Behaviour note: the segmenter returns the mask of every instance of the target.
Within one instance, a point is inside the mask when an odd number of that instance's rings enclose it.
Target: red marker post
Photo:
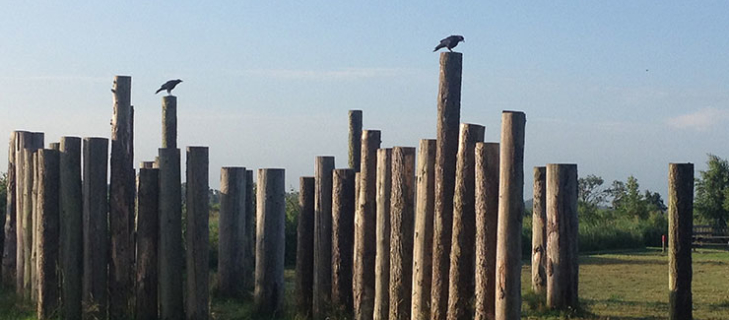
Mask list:
[[[662,252],[665,253],[666,251],[666,235],[664,235],[666,234],[662,235]]]

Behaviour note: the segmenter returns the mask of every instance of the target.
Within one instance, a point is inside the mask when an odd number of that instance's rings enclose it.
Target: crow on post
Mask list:
[[[160,92],[161,91],[166,90],[169,96],[171,94],[171,90],[173,90],[176,86],[178,84],[184,81],[181,80],[179,79],[175,80],[172,80],[168,81],[161,86],[155,93],[156,94]]]
[[[438,46],[436,46],[433,52],[437,51],[442,48],[446,48],[450,51],[452,52],[451,48],[455,48],[458,44],[458,43],[462,41],[465,42],[465,40],[463,36],[459,35],[452,35],[442,40],[441,40]]]

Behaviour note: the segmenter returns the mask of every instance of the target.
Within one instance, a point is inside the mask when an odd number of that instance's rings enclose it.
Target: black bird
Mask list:
[[[179,83],[183,82],[182,80],[178,79],[176,80],[172,80],[168,81],[161,86],[155,93],[156,94],[160,92],[161,91],[166,90],[169,96],[171,94],[171,90],[173,90]]]
[[[458,43],[462,41],[465,42],[465,40],[463,36],[459,35],[453,35],[441,40],[439,45],[435,47],[434,51],[433,52],[437,51],[442,48],[446,48],[450,51],[452,52],[451,48],[455,48],[458,44]]]

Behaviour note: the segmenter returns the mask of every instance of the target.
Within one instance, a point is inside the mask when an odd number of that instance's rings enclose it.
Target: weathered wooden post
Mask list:
[[[407,147],[393,147],[392,155],[391,210],[390,277],[389,287],[390,292],[389,319],[395,320],[411,318],[412,279],[414,228],[415,212],[414,208],[415,178],[415,148]]]
[[[10,137],[8,153],[7,190],[6,188],[7,199],[6,214],[4,222],[4,240],[2,258],[2,285],[8,288],[15,287],[16,269],[16,259],[18,243],[17,236],[17,224],[18,211],[17,186],[19,177],[16,159],[17,144],[20,131],[13,131]]]
[[[49,149],[40,149],[38,153],[39,172],[38,197],[39,212],[38,237],[39,249],[37,257],[38,265],[38,289],[37,316],[40,320],[58,317],[59,298],[59,281],[57,273],[59,258],[59,225],[60,221],[59,198],[60,158],[58,151]]]
[[[177,97],[172,95],[168,95],[162,97],[162,148],[177,148],[177,107]]]
[[[186,220],[186,283],[186,318],[193,320],[203,320],[208,319],[209,313],[209,189],[209,152],[208,147],[187,147],[187,172]]]
[[[116,76],[113,85],[113,109],[111,143],[109,211],[109,222],[111,238],[109,273],[109,319],[127,319],[133,315],[131,308],[133,285],[132,281],[134,274],[133,269],[134,251],[132,235],[134,231],[134,199],[135,177],[133,165],[133,108],[131,104],[131,77],[125,76]]]
[[[431,319],[436,320],[446,319],[448,300],[450,255],[452,232],[453,199],[455,184],[456,160],[459,133],[462,61],[462,54],[455,52],[445,52],[440,54],[440,73],[438,103],[436,167],[435,176],[436,183],[435,192],[435,199],[433,256],[431,294]]]
[[[363,115],[361,110],[349,110],[349,167],[355,170],[355,172],[359,172],[361,164],[361,144],[362,122]]]
[[[283,305],[285,290],[284,285],[285,225],[285,169],[258,169],[257,196],[257,229],[255,281],[254,298],[256,311],[261,314],[271,314],[281,309]]]
[[[669,319],[692,319],[692,266],[691,247],[693,224],[693,213],[694,167],[692,163],[670,163],[669,168],[669,186],[668,207],[669,229],[668,235],[669,241]]]
[[[485,128],[480,125],[463,123],[460,128],[459,144],[457,156],[456,173],[456,181],[454,193],[452,239],[449,280],[449,301],[447,318],[454,320],[473,317],[470,301],[474,295],[474,260],[476,224],[475,209],[475,143],[483,142]]]
[[[26,298],[30,298],[33,301],[37,301],[38,288],[37,267],[37,253],[39,245],[38,240],[38,222],[39,208],[37,198],[39,175],[38,167],[37,150],[42,149],[44,145],[43,140],[43,133],[35,132],[32,135],[32,140],[30,149],[26,149],[27,153],[26,158],[26,164],[30,167],[26,174],[27,183],[26,188],[29,196],[24,196],[24,201],[28,201],[24,211],[24,221],[25,251],[24,256],[25,260],[24,277],[24,293]]]
[[[332,262],[332,172],[335,166],[334,162],[334,157],[326,156],[318,156],[315,162],[315,193],[314,258],[313,304],[312,313],[315,319],[324,318],[327,304],[331,302],[331,294],[332,290],[331,286],[332,274],[331,270]]]
[[[300,177],[299,199],[300,213],[298,218],[297,233],[296,277],[296,304],[297,312],[301,315],[306,317],[311,316],[313,287],[313,271],[314,221],[314,193],[315,177]]]
[[[548,308],[559,309],[576,309],[578,305],[578,272],[577,239],[578,235],[577,208],[578,187],[577,164],[548,164],[546,168],[546,210],[547,220],[546,231],[547,243],[546,247],[547,257],[546,300]]]
[[[241,220],[245,221],[246,209],[246,203],[248,194],[246,186],[246,167],[222,167],[221,172],[221,186],[219,226],[219,244],[217,277],[219,294],[223,297],[230,298],[240,297],[245,290],[244,279],[246,274],[242,272],[245,262],[241,252],[247,244],[246,240],[248,235],[245,226],[240,226]]]
[[[390,269],[390,236],[391,227],[390,208],[392,176],[392,148],[377,149],[376,198],[376,234],[375,287],[373,319],[377,320],[389,318],[389,307],[390,297],[389,293]]]
[[[546,258],[547,238],[546,227],[547,223],[546,206],[546,167],[534,167],[533,201],[532,224],[532,257],[531,261],[532,289],[534,292],[541,295],[546,293],[547,276],[546,273]]]
[[[475,150],[475,199],[476,221],[476,259],[474,319],[479,320],[494,320],[495,286],[495,276],[497,229],[499,194],[499,143],[476,143]]]
[[[160,230],[159,247],[159,313],[161,319],[180,319],[184,318],[182,274],[183,261],[181,221],[181,192],[180,153],[179,149],[169,148],[160,148],[159,153],[160,186],[159,203],[160,218],[159,225]]]
[[[83,246],[83,218],[83,208],[81,178],[81,139],[77,137],[62,137],[60,144],[60,193],[61,219],[60,234],[61,256],[62,283],[63,319],[81,319],[82,304]]]
[[[360,175],[360,185],[357,208],[355,214],[355,226],[354,273],[354,320],[365,320],[372,319],[373,315],[375,294],[375,267],[376,243],[376,186],[377,150],[381,143],[379,130],[363,130],[362,135],[362,145]]]
[[[158,247],[159,225],[159,169],[149,168],[140,168],[138,176],[137,187],[137,246],[136,287],[135,296],[136,300],[135,315],[137,320],[153,320],[158,318]]]
[[[434,207],[435,171],[436,139],[422,139],[420,142],[416,175],[417,183],[416,208],[414,238],[413,261],[412,300],[411,317],[416,320],[422,320],[429,319],[430,314],[429,310],[432,274],[433,215]]]
[[[354,218],[355,204],[354,206],[355,172],[353,169],[334,169],[333,174],[332,215],[332,301],[333,307],[347,314],[352,311],[353,301],[352,292],[353,266],[354,222]]]
[[[37,264],[31,264],[31,258],[33,251],[33,244],[32,237],[34,233],[33,214],[35,212],[33,198],[35,173],[33,163],[33,155],[36,150],[43,147],[43,133],[31,132],[24,132],[19,132],[18,139],[16,146],[16,172],[17,176],[16,193],[17,200],[16,219],[16,236],[17,240],[16,261],[16,292],[22,297],[28,299],[31,297],[31,293],[36,291],[31,290],[31,283],[38,283],[31,280],[31,268]]]
[[[499,214],[497,225],[496,288],[495,320],[504,320],[519,319],[521,315],[521,233],[524,208],[523,197],[523,169],[524,137],[526,118],[524,112],[512,111],[504,111],[502,115],[502,126],[500,152]]]
[[[254,189],[253,170],[251,169],[246,170],[245,182],[246,186],[245,215],[245,231],[240,232],[246,234],[246,238],[245,245],[243,249],[245,259],[243,264],[245,289],[249,290],[253,290],[255,280],[254,276],[256,253],[255,245],[256,241],[256,215],[255,200],[256,194]]]
[[[16,256],[14,260],[16,264],[15,266],[16,274],[13,280],[17,295],[22,296],[24,289],[23,285],[24,279],[24,256],[25,254],[24,223],[23,219],[25,210],[23,200],[24,200],[26,171],[24,148],[29,148],[32,142],[32,133],[25,131],[17,131],[14,144],[16,183],[15,193],[16,197]]]

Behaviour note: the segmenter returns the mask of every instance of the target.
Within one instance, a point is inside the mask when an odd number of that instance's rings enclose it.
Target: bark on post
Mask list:
[[[353,169],[335,169],[333,173],[332,216],[332,306],[345,314],[351,313],[353,303],[352,292],[352,278],[354,231],[354,218],[355,204],[354,206],[355,172]]]
[[[16,252],[15,265],[16,274],[15,281],[16,293],[22,297],[24,292],[25,263],[26,247],[25,223],[26,205],[25,198],[28,191],[26,186],[28,175],[28,171],[31,167],[26,154],[25,149],[30,148],[33,140],[33,133],[24,131],[18,131],[16,136],[15,149],[16,183],[16,239],[17,243]]]
[[[546,227],[547,223],[546,206],[546,167],[534,167],[533,203],[532,218],[532,257],[531,261],[532,289],[536,294],[546,294],[547,275],[546,274],[546,258],[547,238]]]
[[[246,171],[245,182],[246,186],[245,217],[245,227],[246,240],[244,248],[244,257],[245,257],[243,265],[244,269],[244,281],[246,290],[253,290],[255,280],[254,277],[256,254],[255,244],[256,242],[256,213],[255,202],[254,200],[256,196],[253,181],[253,170],[249,169]]]
[[[109,319],[127,319],[133,315],[131,308],[133,285],[132,281],[134,274],[133,269],[134,249],[132,236],[134,225],[134,199],[135,177],[133,165],[133,108],[131,104],[131,77],[125,76],[115,76],[113,90],[113,116],[112,120],[110,192],[109,199],[109,222],[111,237],[109,273]]]
[[[177,140],[177,96],[168,95],[162,97],[162,148],[177,148],[176,138]]]
[[[60,188],[61,224],[60,228],[61,262],[62,282],[63,319],[81,319],[82,304],[83,248],[83,224],[82,220],[83,212],[81,177],[81,139],[77,137],[62,137],[60,144]]]
[[[349,157],[349,167],[358,172],[360,171],[361,153],[361,143],[362,121],[362,110],[349,110]]]
[[[324,318],[327,305],[331,302],[332,258],[332,172],[335,166],[335,161],[334,157],[326,156],[318,156],[315,162],[315,188],[314,263],[313,302],[312,313],[315,319]]]
[[[183,255],[182,249],[181,214],[181,208],[180,153],[179,149],[161,148],[159,152],[160,188],[159,203],[160,219],[159,226],[160,230],[159,247],[159,313],[161,319],[180,319],[184,318],[182,275]]]
[[[497,227],[496,286],[495,319],[502,320],[519,319],[521,315],[521,233],[524,208],[523,197],[523,171],[524,137],[526,118],[524,112],[504,111],[502,115],[502,126],[500,150],[500,162],[499,209]]]
[[[186,221],[186,296],[186,319],[203,320],[208,319],[209,313],[209,184],[209,154],[208,147],[187,147],[187,163],[186,168],[187,172]]]
[[[375,265],[376,243],[376,175],[377,160],[376,153],[380,145],[380,130],[363,130],[362,135],[362,144],[360,176],[360,185],[357,208],[355,214],[355,245],[354,254],[355,258],[354,293],[354,320],[365,320],[372,319],[373,315],[375,292]]]
[[[137,254],[136,287],[135,295],[136,299],[136,320],[153,320],[158,318],[158,268],[158,264],[159,206],[159,169],[147,168],[140,168],[138,177],[137,192]]]
[[[376,236],[375,285],[374,308],[373,319],[378,320],[382,319],[386,320],[389,316],[390,291],[390,259],[391,221],[390,211],[391,201],[392,169],[392,148],[377,149],[376,198]]]
[[[673,320],[684,319],[692,319],[692,266],[691,247],[693,223],[693,214],[694,166],[690,163],[670,163],[669,168],[669,188],[668,207],[669,229],[668,237],[669,247],[669,319]]]
[[[83,286],[83,301],[84,319],[104,319],[107,315],[107,277],[109,232],[108,227],[107,173],[108,167],[108,149],[109,141],[105,138],[83,138],[83,183],[82,187],[83,203]]]
[[[412,301],[411,315],[414,320],[424,320],[429,319],[430,314],[429,310],[432,274],[433,215],[434,209],[435,171],[436,140],[421,139],[420,144],[416,175],[417,183],[416,208],[414,237],[413,260]]]
[[[246,179],[246,167],[222,167],[221,172],[221,187],[219,224],[219,243],[217,279],[219,292],[222,297],[231,298],[241,297],[245,290],[244,281],[246,274],[242,271],[245,263],[244,258],[241,254],[245,247],[248,234],[245,227],[240,225],[241,221],[245,221],[247,196]]]
[[[494,320],[495,288],[495,276],[497,230],[499,195],[499,143],[477,143],[475,149],[475,199],[476,221],[476,242],[475,309],[475,320]]]
[[[283,306],[285,290],[284,284],[285,226],[285,169],[258,169],[257,196],[257,227],[256,246],[257,256],[255,272],[255,279],[254,300],[256,311],[260,314],[272,314],[280,310]]]
[[[392,153],[391,212],[390,275],[389,288],[390,292],[389,319],[394,320],[407,320],[411,318],[411,308],[414,224],[415,216],[414,204],[415,172],[415,148],[405,147],[394,147]]]
[[[462,54],[455,52],[445,52],[440,54],[440,73],[438,102],[436,163],[435,178],[436,182],[435,196],[434,231],[431,295],[431,319],[436,320],[446,319],[448,301],[450,254],[452,235],[453,198],[455,183],[456,159],[459,132],[462,62]]]
[[[546,299],[548,307],[554,309],[576,309],[578,305],[578,286],[577,237],[578,233],[577,226],[577,164],[548,164],[546,168],[546,198],[547,224],[546,228],[547,246],[547,266]]]
[[[8,288],[15,287],[16,266],[17,232],[17,213],[18,205],[17,196],[18,170],[16,166],[16,144],[21,131],[12,131],[10,138],[8,151],[7,192],[6,214],[4,222],[4,238],[2,258],[2,275],[1,284]]]
[[[314,226],[314,177],[300,177],[299,199],[300,213],[298,220],[297,231],[296,277],[295,283],[296,291],[296,304],[297,312],[305,317],[311,316],[313,287],[313,266]]]
[[[58,151],[49,149],[43,149],[38,152],[39,171],[38,198],[39,209],[39,249],[37,257],[38,265],[38,289],[37,316],[40,320],[58,317],[59,298],[59,281],[57,271],[59,259],[59,225],[60,221],[59,196],[60,157]]]
[[[452,242],[451,249],[451,261],[449,277],[449,301],[447,318],[454,320],[474,317],[470,302],[474,294],[474,260],[476,224],[475,209],[475,144],[484,140],[484,127],[480,125],[463,123],[460,128],[459,144],[457,157],[456,174],[456,183],[454,193]]]

